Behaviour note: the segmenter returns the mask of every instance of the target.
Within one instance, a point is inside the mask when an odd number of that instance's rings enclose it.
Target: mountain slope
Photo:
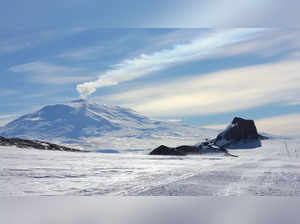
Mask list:
[[[194,143],[206,137],[211,137],[215,135],[215,131],[198,127],[194,127],[177,122],[168,122],[153,120],[141,115],[130,109],[117,106],[104,105],[100,105],[84,100],[76,100],[69,103],[45,106],[41,109],[33,113],[25,115],[11,122],[4,127],[0,128],[0,136],[9,137],[19,137],[23,138],[62,141],[67,141],[72,142],[77,141],[86,142],[93,142],[96,144],[106,142],[120,141],[124,146],[124,141],[143,141],[151,139],[158,139],[171,138],[171,140],[182,138],[189,140],[193,139]],[[105,144],[105,147],[114,146],[117,144]]]
[[[91,110],[89,108],[89,104],[85,101],[75,101],[69,104],[62,104],[47,106],[44,107],[40,110],[31,114],[25,115],[11,122],[4,127],[0,129],[0,134],[4,136],[13,137],[36,137],[44,139],[65,138],[74,138],[87,137],[92,135],[96,135],[100,132],[110,131],[119,129],[119,126],[96,114]]]

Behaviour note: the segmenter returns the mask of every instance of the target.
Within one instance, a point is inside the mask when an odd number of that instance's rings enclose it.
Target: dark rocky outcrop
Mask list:
[[[215,153],[223,153],[226,155],[236,157],[228,152],[225,148],[211,145],[211,144],[208,145],[203,143],[197,146],[182,146],[171,148],[173,147],[168,147],[164,145],[162,145],[155,149],[148,154],[153,155],[160,155],[179,156],[185,156],[191,154],[196,154]]]
[[[227,155],[237,157],[229,153],[227,149],[243,149],[256,148],[261,146],[261,140],[268,138],[258,134],[257,129],[253,120],[247,120],[239,117],[235,117],[229,126],[214,139],[203,142],[196,146],[181,146],[172,148],[162,145],[150,152],[150,155],[184,155],[193,154],[216,153],[224,153]]]
[[[42,150],[51,150],[62,151],[79,152],[83,152],[82,150],[71,148],[47,142],[41,141],[36,141],[23,139],[17,138],[9,138],[1,137],[0,135],[0,146],[15,146],[19,148],[32,148]]]
[[[246,120],[242,118],[235,117],[231,123],[228,127],[228,128],[218,135],[217,140],[221,138],[225,138],[227,140],[234,140],[238,141],[243,139],[254,138],[258,138],[258,135],[257,130],[255,124],[253,120]]]
[[[162,145],[150,152],[150,155],[169,155],[182,156],[193,153],[197,153],[199,151],[197,147],[193,146],[181,146],[174,148],[168,147],[164,145]]]
[[[243,141],[252,143],[254,139],[256,142],[254,145],[257,147],[261,146],[260,141],[260,139],[264,139],[266,138],[258,134],[257,129],[253,120],[247,120],[242,118],[236,117],[235,117],[229,126],[214,139],[214,144],[220,146],[229,146],[238,142]]]

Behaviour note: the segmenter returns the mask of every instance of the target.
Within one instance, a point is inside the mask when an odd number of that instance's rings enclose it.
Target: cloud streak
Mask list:
[[[4,126],[10,122],[10,121],[14,120],[17,116],[16,114],[9,114],[7,115],[0,115],[0,127]]]
[[[77,85],[77,90],[82,97],[85,97],[95,92],[97,88],[115,85],[157,72],[182,63],[198,60],[204,57],[207,57],[215,53],[223,47],[232,44],[241,42],[253,38],[261,29],[232,29],[228,30],[217,31],[194,40],[189,43],[177,45],[170,49],[166,49],[150,54],[142,54],[138,57],[131,59],[125,60],[119,64],[113,65],[111,69],[101,74],[97,80],[91,82],[87,82]]]
[[[35,61],[37,62],[33,62],[14,66],[8,69],[12,72],[28,74],[33,82],[41,83],[46,84],[55,84],[60,85],[74,83],[91,80],[95,77],[94,76],[82,75],[82,74],[87,72],[82,68],[71,67],[52,64],[47,63],[39,61]]]
[[[278,103],[289,104],[296,101],[300,93],[300,79],[299,75],[300,65],[299,60],[294,60],[290,61],[284,61],[280,62],[221,71],[188,79],[187,78],[175,80],[171,82],[129,91],[118,94],[106,96],[105,99],[117,104],[122,104],[141,112],[149,116],[164,117],[185,116],[215,114],[234,111],[256,107],[270,103]]]
[[[96,56],[98,53],[103,51],[104,47],[102,46],[94,46],[90,47],[84,48],[76,50],[75,50],[58,55],[59,58],[68,59],[80,60],[89,59]]]
[[[88,30],[88,28],[80,27],[75,27],[71,28],[65,29],[56,30],[58,29],[48,30],[42,30],[37,32],[29,33],[31,34],[17,33],[13,33],[13,35],[9,35],[8,33],[6,38],[2,37],[2,39],[0,36],[0,55],[4,55],[8,54],[13,53],[27,49],[38,47],[44,43],[55,40],[61,38],[71,36],[79,33]]]
[[[300,19],[298,11],[300,4],[298,0],[290,0],[288,5],[285,1],[257,0],[246,1],[226,0],[217,0],[203,1],[193,0],[189,1],[190,5],[184,2],[179,0],[172,0],[172,6],[167,9],[163,9],[153,18],[147,20],[149,21],[139,21],[143,27],[184,27],[188,28],[195,27],[215,27],[219,28],[228,27],[299,27],[299,23],[296,22]]]

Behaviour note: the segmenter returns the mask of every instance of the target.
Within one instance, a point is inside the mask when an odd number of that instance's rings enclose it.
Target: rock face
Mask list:
[[[197,154],[216,153],[224,153],[228,155],[233,156],[225,149],[221,147],[217,147],[212,145],[204,145],[203,143],[197,146],[181,146],[173,148],[172,147],[168,147],[164,145],[162,145],[150,152],[149,155],[161,155],[180,156],[185,156],[191,154]]]
[[[199,149],[197,147],[193,146],[181,146],[174,148],[172,148],[162,145],[150,152],[150,155],[168,155],[183,156],[188,154],[195,153],[199,152]]]
[[[222,132],[218,135],[214,142],[216,145],[221,146],[225,146],[231,144],[231,143],[240,141],[242,140],[257,139],[261,138],[257,131],[257,129],[253,120],[246,120],[242,118],[236,117],[235,117],[229,126]]]
[[[28,140],[17,138],[5,138],[0,136],[0,146],[15,146],[19,148],[32,148],[42,150],[51,150],[62,151],[79,152],[83,152],[83,151],[76,149],[58,145],[52,143],[40,141],[36,141]]]

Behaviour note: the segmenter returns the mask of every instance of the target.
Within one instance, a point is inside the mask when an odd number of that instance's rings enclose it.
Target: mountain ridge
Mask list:
[[[207,137],[212,130],[188,125],[177,122],[171,122],[154,120],[146,117],[129,108],[125,108],[118,106],[107,105],[105,104],[101,105],[81,99],[77,99],[66,103],[61,104],[47,105],[32,113],[26,114],[9,123],[0,129],[0,135],[7,137],[17,137],[22,138],[37,139],[60,142],[67,141],[81,141],[88,142],[92,139],[104,138],[108,139],[112,138],[112,141],[123,139],[135,140],[152,139],[158,140],[161,138],[170,138],[172,141],[178,139],[195,139],[195,143],[202,138]]]

